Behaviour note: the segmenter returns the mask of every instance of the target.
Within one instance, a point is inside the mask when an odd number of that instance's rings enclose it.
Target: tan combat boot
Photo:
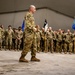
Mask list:
[[[34,56],[32,56],[31,58],[31,62],[32,61],[40,62],[40,59],[39,59]]]
[[[24,62],[28,63],[28,59],[27,61],[24,57],[26,56],[25,55],[21,55],[21,58],[20,56],[19,62]]]

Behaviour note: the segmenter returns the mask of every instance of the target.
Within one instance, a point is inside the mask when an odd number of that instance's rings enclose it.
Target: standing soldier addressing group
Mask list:
[[[36,58],[36,50],[37,52],[36,47],[36,30],[38,30],[34,27],[37,26],[35,24],[35,20],[33,16],[34,12],[35,14],[36,8],[34,5],[30,5],[29,10],[30,11],[26,13],[25,18],[25,33],[24,44],[25,42],[22,53],[21,54],[21,58],[20,56],[19,62],[27,62],[29,61],[25,59],[25,57],[30,50],[31,50],[31,61],[40,61],[40,60]]]

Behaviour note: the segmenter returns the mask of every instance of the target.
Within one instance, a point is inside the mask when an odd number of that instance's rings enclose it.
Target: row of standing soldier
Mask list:
[[[4,30],[3,25],[1,25],[0,28],[0,49],[2,49],[4,47],[5,50],[10,49],[8,50],[14,49],[15,50],[19,50],[20,48],[20,46],[22,41],[23,35],[23,31],[22,33],[21,27],[18,27],[18,29],[14,28],[12,29],[11,25],[8,26],[8,29]]]
[[[49,27],[47,31],[45,33],[45,29],[43,27],[42,30],[43,31],[37,30],[36,35],[37,35],[36,39],[37,37],[37,49],[38,53],[40,50],[44,52],[52,52],[50,53],[57,52],[58,54],[58,52],[62,53],[63,52],[66,54],[68,51],[71,55],[71,53],[75,53],[75,32],[73,33],[71,33],[69,29],[68,29],[66,33],[62,30],[60,28],[58,31],[54,31],[53,32],[52,27]],[[41,38],[41,43],[40,41]],[[40,33],[40,37],[39,35]],[[39,26],[38,27],[39,29]]]
[[[40,28],[38,24],[36,27],[37,29],[36,34],[36,38],[37,52],[52,52],[50,53],[56,52],[60,52],[60,53],[64,52],[66,55],[67,52],[72,53],[72,52],[75,53],[75,32],[73,33],[71,33],[69,29],[68,29],[66,33],[62,30],[60,28],[58,31],[54,31],[53,32],[52,27],[49,27],[45,33],[45,29],[43,27],[40,31]],[[21,43],[23,47],[23,39],[24,35],[23,37],[24,32],[22,32],[21,27],[18,27],[18,29],[14,28],[12,29],[11,25],[8,26],[8,29],[4,30],[3,25],[1,25],[0,28],[0,49],[4,48],[3,47],[2,46],[2,42],[4,47],[5,47],[5,51],[7,49],[12,50],[10,49],[16,50],[20,50],[21,46]]]

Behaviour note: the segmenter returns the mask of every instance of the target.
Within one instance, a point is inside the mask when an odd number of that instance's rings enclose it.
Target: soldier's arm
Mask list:
[[[25,17],[26,28],[34,30],[32,29],[36,28],[34,27],[35,25],[34,26],[35,22],[34,24],[34,19],[32,15],[28,13],[27,13]]]

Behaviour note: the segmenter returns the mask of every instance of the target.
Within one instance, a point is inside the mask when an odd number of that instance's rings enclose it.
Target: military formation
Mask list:
[[[66,54],[67,53],[72,54],[70,53],[75,53],[75,30],[73,33],[69,30],[71,29],[67,29],[66,33],[64,30],[60,29],[56,31],[54,31],[53,32],[52,27],[49,27],[45,33],[45,29],[43,28],[40,30],[39,28],[36,33],[37,34],[38,31],[40,34],[40,41],[39,42],[38,44],[37,42],[37,48],[38,48],[39,43],[40,43],[40,47],[39,45],[40,49],[39,47],[40,50],[39,50],[37,49],[37,53],[38,52],[42,51],[43,52],[49,52],[54,53],[52,52],[60,53],[64,52]],[[39,35],[39,34],[37,35],[38,37]],[[38,41],[37,38],[36,40]]]
[[[62,53],[67,54],[67,53],[72,54],[70,53],[75,53],[75,30],[73,33],[69,30],[71,29],[67,29],[67,31],[60,29],[56,30],[56,31],[51,28],[53,27],[49,27],[48,26],[47,31],[44,27],[40,28],[40,25],[36,25],[35,22],[35,20],[33,14],[35,13],[36,9],[37,8],[33,5],[30,5],[29,10],[25,15],[24,19],[25,27],[24,31],[22,31],[22,27],[20,26],[17,28],[12,28],[12,27],[10,24],[7,29],[4,29],[3,25],[0,25],[0,50],[11,50],[9,51],[13,50],[17,51],[22,50],[21,55],[19,59],[19,62],[28,62],[26,63],[30,62],[25,58],[29,51],[31,51],[31,61],[35,61],[38,62],[41,60],[37,58],[36,57],[36,52],[45,52],[45,53],[49,52],[54,53],[54,52],[58,53]]]
[[[4,29],[3,25],[0,25],[0,50],[4,49],[5,50],[13,50],[11,49],[16,50],[20,50],[21,42],[22,44],[23,33],[20,26],[19,28],[18,26],[18,29],[14,28],[12,30],[12,26],[10,24],[6,30]]]
[[[75,53],[75,30],[73,33],[69,30],[71,29],[67,29],[66,33],[64,30],[60,29],[56,31],[54,31],[53,32],[52,27],[49,27],[45,33],[45,29],[44,28],[40,28],[40,27],[38,24],[35,28],[37,29],[35,33],[36,37],[33,39],[36,39],[36,43],[35,44],[37,47],[37,52],[47,52],[45,53],[49,52],[53,53],[54,52],[59,53],[57,52],[62,53],[63,51],[66,55],[67,52],[71,54],[71,53]],[[21,27],[18,27],[18,29],[14,28],[13,29],[11,25],[8,26],[8,29],[5,30],[3,26],[4,25],[0,25],[0,50],[4,50],[2,49],[7,50],[13,50],[18,51],[23,49],[24,43],[25,40],[22,38],[25,38],[24,34],[26,33],[24,32],[23,32]],[[28,31],[31,32],[33,31]],[[28,41],[29,43],[29,40]]]

